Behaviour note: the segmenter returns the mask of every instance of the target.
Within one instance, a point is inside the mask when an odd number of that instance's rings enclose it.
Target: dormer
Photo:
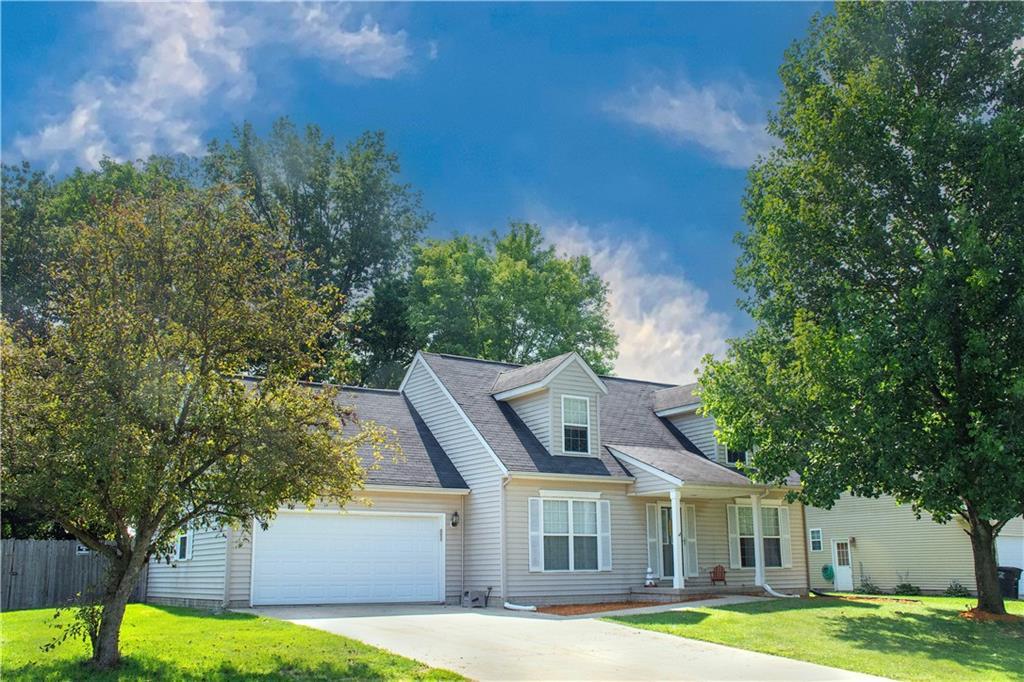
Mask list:
[[[537,363],[509,370],[500,374],[492,387],[492,396],[497,400],[506,402],[519,416],[551,455],[558,456],[598,457],[600,445],[600,416],[601,398],[609,393],[607,386],[577,353],[571,352]]]
[[[733,466],[746,460],[746,452],[729,450],[714,437],[716,425],[713,417],[699,414],[698,411],[702,404],[696,392],[698,385],[694,384],[676,386],[655,391],[653,408],[657,416],[668,420],[694,444],[706,456],[722,464]]]

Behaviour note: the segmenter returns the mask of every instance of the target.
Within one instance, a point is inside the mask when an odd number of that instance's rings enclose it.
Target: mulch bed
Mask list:
[[[872,596],[853,596],[845,595],[831,597],[843,600],[856,601],[860,601],[876,603],[889,603],[893,602],[902,603],[920,603],[919,599],[904,598],[896,597]]]
[[[537,609],[541,613],[564,616],[585,615],[585,614],[666,605],[671,605],[700,600],[719,598],[719,595],[691,595],[686,598],[669,602],[647,601],[632,601],[608,602],[589,604],[575,604],[544,606]]]
[[[977,622],[992,622],[1015,623],[1020,623],[1024,622],[1024,617],[1012,614],[992,614],[975,608],[960,612],[960,617]]]

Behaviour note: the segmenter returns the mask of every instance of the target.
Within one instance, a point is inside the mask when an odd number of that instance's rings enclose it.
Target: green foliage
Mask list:
[[[886,593],[885,591],[873,582],[870,576],[863,576],[860,581],[859,585],[853,589],[853,593],[862,594],[880,595]]]
[[[422,340],[427,350],[527,364],[575,349],[597,372],[609,372],[615,357],[617,340],[608,317],[607,286],[592,270],[588,257],[559,257],[552,246],[545,246],[539,226],[513,222],[505,234],[494,233],[488,240],[462,236],[447,240],[432,240],[415,249],[409,297],[409,322],[415,337]]]
[[[58,632],[55,637],[39,647],[44,652],[50,652],[69,640],[77,640],[88,642],[91,650],[95,652],[99,638],[99,630],[102,618],[103,609],[101,605],[96,603],[81,603],[82,594],[78,594],[73,603],[58,607],[53,613],[51,626]],[[70,619],[66,618],[70,613]]]
[[[970,591],[961,583],[957,579],[952,579],[948,587],[944,590],[943,595],[947,597],[970,597],[971,595]]]
[[[749,231],[741,235],[737,283],[748,293],[744,303],[757,328],[734,343],[723,361],[706,360],[700,380],[705,408],[717,417],[719,437],[734,449],[755,446],[749,471],[762,482],[781,482],[794,470],[802,476],[802,500],[828,508],[843,490],[866,496],[891,494],[942,521],[958,513],[968,520],[988,592],[994,583],[992,538],[1004,522],[1024,512],[1024,202],[1024,54],[1013,42],[1024,33],[1024,5],[1017,3],[839,3],[833,15],[815,20],[807,37],[791,48],[780,71],[785,90],[769,127],[781,144],[751,169],[745,203]]]
[[[6,503],[57,521],[86,545],[110,559],[111,568],[103,599],[103,618],[119,622],[124,604],[147,557],[168,549],[180,527],[270,519],[283,502],[310,504],[321,496],[344,503],[363,479],[359,448],[379,454],[388,436],[370,420],[351,421],[330,390],[315,391],[296,382],[323,362],[317,341],[334,325],[328,311],[314,299],[303,260],[252,219],[232,191],[217,187],[202,191],[174,188],[157,181],[139,195],[123,194],[97,207],[95,222],[77,224],[66,257],[54,267],[52,305],[55,318],[44,335],[3,338],[4,454],[0,472]],[[256,385],[238,379],[257,363],[267,376]]]

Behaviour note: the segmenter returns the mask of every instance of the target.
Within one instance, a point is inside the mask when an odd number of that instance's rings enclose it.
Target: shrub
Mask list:
[[[921,588],[908,582],[902,582],[895,586],[893,593],[897,595],[908,595],[915,596],[921,594]]]
[[[972,596],[970,591],[961,583],[957,579],[953,579],[943,593],[944,596],[953,597],[968,597]]]
[[[863,576],[858,587],[853,590],[854,593],[863,594],[883,594],[884,592],[881,588],[872,582],[870,576]]]

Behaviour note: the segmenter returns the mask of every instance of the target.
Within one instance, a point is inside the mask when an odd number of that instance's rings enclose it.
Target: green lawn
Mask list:
[[[186,680],[241,680],[430,679],[462,679],[449,671],[433,669],[415,661],[340,636],[276,620],[236,613],[214,615],[198,610],[132,604],[128,608],[121,636],[123,663],[115,673],[96,674],[83,665],[89,652],[85,642],[71,641],[46,654],[39,647],[52,639],[55,630],[50,627],[54,609],[27,610],[0,614],[0,669],[4,682],[16,680],[126,680],[133,679]]]
[[[915,603],[888,602],[882,603],[811,597],[798,600],[786,599],[647,615],[609,618],[616,622],[686,637],[897,679],[911,680],[1024,679],[1024,623],[974,623],[957,615],[974,601],[966,598],[922,597]],[[1024,616],[1024,601],[1007,602],[1008,611]]]

